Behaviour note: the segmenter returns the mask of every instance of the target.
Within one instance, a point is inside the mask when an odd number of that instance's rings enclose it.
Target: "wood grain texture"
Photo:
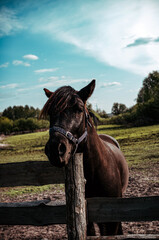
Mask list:
[[[83,155],[82,153],[78,153],[69,162],[65,169],[66,178],[65,181],[66,201],[67,215],[67,226],[68,238],[69,240],[74,239],[85,240],[86,238],[86,211],[85,190],[85,182],[83,168]]]
[[[39,186],[49,184],[57,184],[64,183],[65,178],[64,173],[64,169],[60,169],[52,166],[48,161],[28,161],[26,162],[12,163],[0,164],[0,187],[4,187],[25,186],[31,186],[29,185],[35,186]]]

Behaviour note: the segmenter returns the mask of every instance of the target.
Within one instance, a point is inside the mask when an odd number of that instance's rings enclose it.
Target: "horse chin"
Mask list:
[[[52,166],[56,167],[61,168],[65,166],[65,162],[61,162],[60,160],[57,161],[49,159],[49,163],[50,162]]]
[[[49,159],[49,161],[51,164],[52,165],[56,167],[61,168],[67,165],[69,161],[70,157],[65,157],[67,158],[61,157],[60,156],[56,158],[56,161],[55,159],[51,160],[53,159]]]

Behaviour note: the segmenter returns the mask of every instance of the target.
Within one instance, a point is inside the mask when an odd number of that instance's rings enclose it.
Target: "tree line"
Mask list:
[[[132,107],[128,109],[126,109],[125,113],[120,114],[117,116],[115,116],[108,120],[108,123],[123,124],[137,126],[149,125],[159,123],[159,72],[157,71],[152,71],[154,72],[148,74],[148,76],[144,79],[143,84],[137,96],[137,100],[136,104]]]
[[[153,71],[144,79],[143,84],[137,96],[136,104],[132,108],[127,108],[124,104],[115,102],[112,107],[112,113],[113,117],[109,118],[107,113],[105,111],[98,108],[96,110],[93,110],[92,106],[89,102],[87,105],[88,110],[94,114],[101,124],[121,124],[137,126],[148,125],[159,123],[159,71]],[[32,107],[26,106],[19,106],[9,107],[5,109],[1,115],[0,120],[0,133],[8,134],[12,132],[27,131],[33,131],[37,129],[48,128],[49,126],[49,120],[39,120],[40,109]]]
[[[49,121],[47,120],[40,120],[39,117],[40,113],[40,109],[32,107],[33,106],[29,107],[27,104],[25,107],[21,106],[15,106],[6,108],[1,115],[0,120],[0,133],[9,134],[13,132],[25,132],[27,131],[32,132],[39,129],[44,129],[49,127]]]

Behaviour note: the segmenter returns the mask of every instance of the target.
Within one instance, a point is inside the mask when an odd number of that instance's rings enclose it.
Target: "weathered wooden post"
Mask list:
[[[85,182],[83,168],[83,154],[81,153],[77,153],[74,158],[71,159],[65,169],[66,174],[65,181],[66,202],[67,216],[67,225],[68,239],[70,240],[74,240],[78,239],[81,240],[85,240],[86,238],[86,230],[87,226],[86,221],[86,210],[85,189]]]

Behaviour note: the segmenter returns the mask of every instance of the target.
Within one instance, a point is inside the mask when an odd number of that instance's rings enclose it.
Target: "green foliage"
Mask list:
[[[135,105],[131,108],[126,111],[126,113],[120,114],[118,116],[114,116],[110,119],[107,120],[107,124],[121,124],[133,126],[139,126],[150,125],[155,124],[159,122],[159,72],[155,71],[151,73],[150,73],[147,78],[144,79],[142,88],[140,90],[138,94],[137,100],[137,104]],[[112,108],[112,112],[116,115],[118,114],[118,108],[117,103],[115,103]]]
[[[39,129],[44,129],[49,128],[49,122],[46,120],[39,120],[35,118],[31,118],[25,119],[24,118],[18,119],[14,121],[9,119],[5,117],[0,117],[0,133],[7,134],[11,133],[12,132],[18,132],[33,131]]]
[[[147,121],[151,123],[153,122],[155,123],[159,121],[159,72],[155,71],[151,73],[150,73],[147,78],[144,79],[142,88],[141,89],[138,94],[137,103],[137,115],[143,118]]]
[[[127,108],[125,105],[126,104],[123,104],[115,102],[112,107],[112,114],[114,115],[118,115],[122,113],[126,112]]]
[[[8,134],[12,131],[13,125],[13,121],[5,117],[0,117],[0,133]]]
[[[138,94],[137,101],[137,103],[145,103],[152,99],[153,97],[155,101],[159,99],[159,72],[155,71],[151,73],[150,73],[147,78],[144,79],[142,88],[140,90]]]
[[[26,107],[21,106],[17,106],[9,107],[4,110],[2,114],[2,116],[4,116],[10,119],[15,120],[22,118],[38,118],[40,114],[40,110],[37,108],[36,110],[34,107],[30,107],[27,105],[24,106]]]

